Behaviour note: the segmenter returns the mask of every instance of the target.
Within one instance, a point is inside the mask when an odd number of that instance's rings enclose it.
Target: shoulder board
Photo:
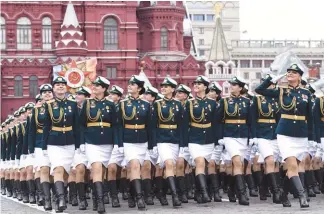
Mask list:
[[[243,96],[241,97],[244,98],[248,100],[250,100],[250,98]]]
[[[192,101],[196,99],[194,98],[190,98],[192,99],[188,99],[187,101]]]
[[[160,99],[158,100],[153,101],[155,102],[159,102],[163,100],[164,99]]]
[[[209,100],[215,101],[217,101],[209,97],[206,98]]]
[[[140,99],[140,100],[145,102],[148,103],[150,103],[148,101],[141,98]]]
[[[127,98],[122,100],[119,102],[124,102],[130,100]]]
[[[288,89],[287,88],[289,87],[284,85],[282,86],[278,86],[278,88]]]
[[[55,102],[55,99],[53,99],[46,102],[48,104]]]
[[[66,99],[71,102],[76,102],[76,101],[70,98]]]
[[[300,88],[300,89],[310,92],[307,88]]]

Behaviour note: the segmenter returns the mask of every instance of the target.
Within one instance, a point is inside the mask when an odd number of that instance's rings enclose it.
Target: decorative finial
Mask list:
[[[221,10],[222,10],[224,6],[223,3],[217,2],[215,5],[216,15],[219,16],[220,16]]]

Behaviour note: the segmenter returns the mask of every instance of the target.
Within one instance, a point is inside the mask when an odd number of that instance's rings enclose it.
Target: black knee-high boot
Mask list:
[[[43,190],[44,196],[44,208],[46,211],[51,210],[52,210],[51,192],[50,191],[50,183],[48,182],[42,182],[41,185]]]
[[[86,190],[85,183],[83,182],[81,182],[76,184],[78,193],[79,201],[79,210],[86,210],[87,206],[86,199]]]
[[[105,178],[104,180],[103,185],[103,192],[104,190],[103,195],[104,193],[103,198],[104,204],[108,204],[110,203],[109,198],[109,187],[108,182]]]
[[[186,185],[185,178],[184,176],[177,176],[176,178],[178,190],[178,194],[179,198],[182,203],[188,203],[187,193],[187,189]]]
[[[291,183],[292,182],[299,197],[300,207],[303,208],[309,207],[309,204],[308,204],[305,192],[300,179],[299,176],[294,176],[290,178]]]
[[[305,174],[304,172],[300,172],[298,173],[299,175],[300,180],[305,192],[307,201],[308,203],[310,200],[310,199],[308,195],[308,193],[306,189]],[[295,187],[294,186],[292,181],[291,184],[291,185],[293,189],[294,194],[294,198],[299,198],[298,192],[297,192]]]
[[[28,180],[27,182],[28,186],[29,198],[29,203],[31,204],[35,204],[36,202],[35,193],[36,195],[36,189],[35,180]]]
[[[21,184],[20,180],[16,180],[15,183],[16,181],[17,193],[17,199],[20,201],[22,201],[23,197],[22,199],[22,191]]]
[[[309,197],[316,197],[316,195],[313,190],[313,180],[312,175],[310,170],[306,170],[305,173],[305,185],[307,193]]]
[[[71,200],[71,205],[74,206],[78,206],[77,192],[76,183],[77,182],[70,182],[68,183],[69,189],[69,197]]]
[[[40,179],[41,178],[37,178],[35,179],[36,183],[36,189],[38,197],[38,203],[37,201],[38,206],[43,206],[44,204],[44,194],[41,186]]]
[[[12,197],[12,193],[13,195],[12,190],[12,184],[10,179],[7,179],[5,180],[6,184],[7,192],[6,190],[7,196],[8,197]]]
[[[166,196],[163,190],[163,177],[159,176],[157,177],[155,177],[156,194],[156,196],[160,202],[161,205],[164,206],[168,205],[168,200],[167,202]]]
[[[314,174],[316,179],[317,184],[318,184],[316,188],[315,187],[314,191],[316,194],[320,194],[321,193],[320,189],[322,185],[323,181],[322,175],[323,176],[321,171],[319,168],[318,170],[314,170]]]
[[[249,200],[246,193],[246,187],[244,181],[243,175],[235,175],[236,185],[238,191],[239,197],[238,196],[239,202],[239,204],[242,205],[249,205]]]
[[[281,195],[281,202],[284,208],[285,207],[291,207],[291,204],[288,198],[289,191],[290,189],[290,184],[289,179],[286,175],[283,179],[283,191]]]
[[[167,178],[169,185],[169,187],[171,191],[172,197],[173,207],[176,207],[181,206],[181,201],[179,199],[176,189],[176,184],[174,176],[171,176],[167,177]]]
[[[5,177],[1,178],[1,193],[2,195],[6,195],[6,189],[5,178],[3,178]]]
[[[21,181],[21,188],[23,200],[23,203],[29,203],[29,195],[27,185],[27,181]]]
[[[120,178],[120,181],[119,190],[122,194],[122,198],[123,200],[127,200],[128,199],[127,188],[128,184],[127,183],[127,179],[125,178]]]
[[[228,190],[227,194],[230,202],[236,202],[235,189],[235,182],[236,184],[235,177],[232,175],[227,175],[228,185]]]
[[[128,195],[128,206],[129,208],[133,208],[136,207],[135,196],[135,191],[133,185],[133,183],[128,180],[129,181],[128,184],[128,190],[129,188]]]
[[[264,179],[263,176],[262,171],[255,171],[254,174],[255,179],[257,186],[258,184],[259,190],[259,194],[260,200],[267,200],[266,192],[265,188],[263,184],[264,184],[263,179]]]
[[[17,198],[16,185],[16,183],[14,179],[11,179],[10,182],[11,182],[12,190],[12,196],[13,198]]]
[[[275,173],[269,173],[266,175],[268,180],[268,185],[269,183],[272,191],[273,203],[279,204],[281,203],[280,196],[281,192],[280,194],[280,189],[279,189],[276,181],[276,177]]]
[[[141,210],[145,209],[145,203],[143,197],[141,185],[141,179],[136,179],[132,180],[132,185],[134,189],[135,197],[138,209]]]
[[[63,211],[68,207],[66,206],[65,193],[64,182],[62,181],[56,181],[55,184],[57,199],[57,203],[59,211]]]
[[[185,174],[185,184],[187,195],[187,199],[191,200],[194,199],[193,190],[193,186],[191,182],[191,173],[189,174]]]
[[[257,194],[256,188],[253,177],[252,178],[252,174],[249,174],[245,175],[245,180],[247,184],[249,191],[250,198],[251,197],[258,197],[258,192]]]
[[[118,199],[117,185],[116,180],[111,180],[107,182],[109,183],[108,184],[110,187],[110,194],[112,205],[112,207],[120,207],[119,198]]]
[[[211,191],[213,199],[214,197],[214,202],[222,202],[222,200],[219,193],[220,186],[218,185],[220,185],[218,174],[211,174],[209,175],[208,175],[210,183],[210,189]]]
[[[154,203],[153,198],[151,192],[152,194],[152,183],[151,179],[145,179],[141,181],[143,182],[144,197],[145,203],[148,205],[154,205]]]
[[[199,174],[195,176],[197,177],[196,178],[198,182],[197,182],[199,185],[199,191],[201,195],[202,199],[202,203],[206,203],[211,201],[211,200],[208,194],[207,187],[206,178],[205,174]]]
[[[94,182],[94,186],[96,190],[97,202],[98,205],[97,212],[100,213],[100,214],[105,212],[105,205],[103,200],[104,190],[103,191],[103,186],[102,182]]]

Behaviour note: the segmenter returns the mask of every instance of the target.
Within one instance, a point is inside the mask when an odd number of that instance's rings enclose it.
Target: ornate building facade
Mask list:
[[[144,61],[144,71],[151,84],[157,87],[165,76],[171,76],[179,82],[190,85],[196,76],[205,73],[204,62],[196,60],[190,53],[190,47],[193,35],[184,34],[183,21],[185,14],[185,9],[181,1],[154,2],[118,1],[93,2],[81,1],[72,3],[55,1],[39,1],[11,2],[1,2],[1,77],[0,81],[1,117],[2,122],[6,116],[28,101],[33,101],[40,85],[52,82],[53,66],[64,63],[68,63],[73,60],[78,61],[93,57],[97,58],[97,74],[108,78],[111,82],[125,88],[128,80],[133,74],[138,74],[140,62]]]

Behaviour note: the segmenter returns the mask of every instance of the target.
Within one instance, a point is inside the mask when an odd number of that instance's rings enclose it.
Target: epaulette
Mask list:
[[[248,100],[250,100],[250,98],[243,96],[240,97],[247,99]]]
[[[141,100],[148,103],[150,102],[141,98],[138,98]]]
[[[55,99],[53,99],[45,102],[48,104],[55,102]]]
[[[309,89],[305,88],[299,88],[305,90],[309,92],[310,92]]]
[[[286,85],[282,85],[277,87],[280,88],[287,89],[289,87]]]
[[[126,98],[120,101],[121,102],[128,101],[130,99]]]
[[[77,101],[71,98],[67,98],[67,100],[72,102],[76,102]]]
[[[158,100],[153,101],[155,102],[159,102],[163,100],[164,99],[160,99]]]
[[[192,101],[196,99],[194,98],[190,98],[192,99],[188,99],[187,101]]]

